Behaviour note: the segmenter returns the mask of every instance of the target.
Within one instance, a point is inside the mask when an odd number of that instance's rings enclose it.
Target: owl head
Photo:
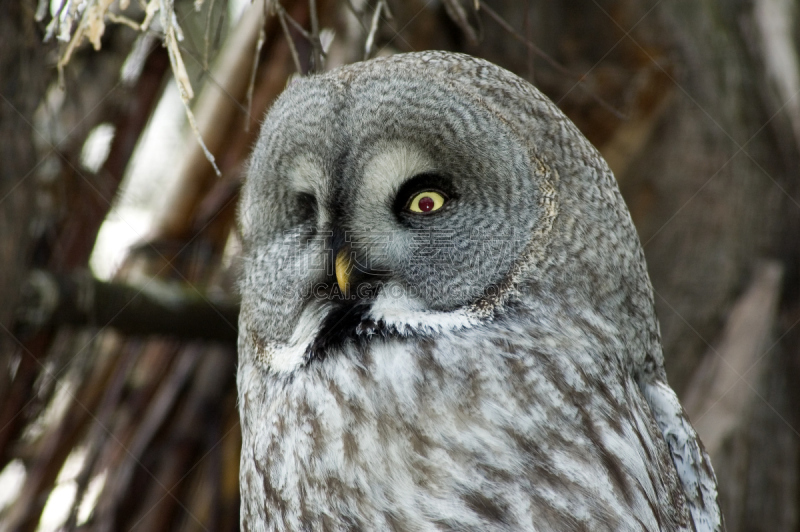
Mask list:
[[[516,313],[534,321],[591,312],[580,318],[599,330],[611,326],[629,349],[618,362],[639,371],[662,371],[660,344],[641,247],[613,177],[604,160],[572,123],[530,84],[493,64],[467,56],[441,52],[422,52],[373,60],[294,81],[269,111],[256,146],[242,194],[239,223],[244,245],[240,353],[272,373],[290,374],[347,342],[377,342],[387,336],[435,335],[444,330],[475,327]]]

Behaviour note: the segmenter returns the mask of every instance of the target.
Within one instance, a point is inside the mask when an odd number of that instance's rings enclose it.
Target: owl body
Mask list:
[[[608,166],[565,116],[531,85],[492,64],[462,55],[426,51],[367,62],[295,82],[271,109],[255,150],[239,211],[244,246],[238,380],[243,439],[241,472],[243,530],[722,530],[713,470],[664,375],[659,334],[641,247]]]
[[[584,324],[561,320],[521,326],[506,318],[490,325],[434,334],[435,340],[423,332],[404,337],[374,339],[369,345],[348,345],[332,352],[301,375],[266,379],[257,368],[246,376],[249,402],[254,394],[274,409],[261,427],[244,418],[244,429],[258,434],[255,446],[244,445],[242,489],[246,496],[242,518],[260,522],[266,530],[691,530],[688,506],[683,498],[666,445],[634,380],[602,363],[616,354],[598,349],[598,338],[582,335],[578,346],[572,333],[566,339],[559,329],[580,330]]]

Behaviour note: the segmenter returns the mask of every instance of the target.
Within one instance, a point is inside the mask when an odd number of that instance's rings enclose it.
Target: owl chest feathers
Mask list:
[[[619,346],[598,346],[588,337],[581,341],[569,337],[569,350],[559,337],[538,329],[509,324],[449,331],[423,338],[381,337],[365,343],[348,342],[290,375],[269,374],[247,361],[239,368],[244,435],[241,485],[252,495],[243,507],[245,522],[258,523],[266,530],[339,530],[358,529],[431,530],[692,530],[689,513],[670,455],[648,406],[634,380],[610,360]],[[249,405],[266,405],[268,410],[247,415]]]

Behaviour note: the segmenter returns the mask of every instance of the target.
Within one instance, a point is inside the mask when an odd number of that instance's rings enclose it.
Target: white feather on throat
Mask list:
[[[479,318],[465,308],[446,311],[427,310],[423,301],[410,294],[397,283],[392,282],[385,285],[372,304],[369,311],[365,316],[365,320],[380,324],[381,329],[389,330],[402,336],[417,335],[433,335],[444,332],[470,328],[480,323]],[[325,319],[334,308],[334,302],[323,302],[319,304],[307,304],[301,313],[290,339],[286,342],[261,342],[256,346],[261,356],[259,357],[274,373],[287,374],[308,363],[310,349],[322,330]],[[372,334],[368,332],[363,335],[368,338]]]

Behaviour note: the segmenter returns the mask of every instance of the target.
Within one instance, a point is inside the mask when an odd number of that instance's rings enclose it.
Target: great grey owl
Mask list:
[[[558,108],[526,81],[486,61],[452,53],[422,52],[377,59],[294,81],[269,111],[251,161],[239,211],[243,250],[238,381],[243,438],[240,477],[242,529],[251,532],[270,530],[471,530],[722,530],[716,482],[709,459],[667,381],[652,294],[641,246],[612,174],[604,160]]]

